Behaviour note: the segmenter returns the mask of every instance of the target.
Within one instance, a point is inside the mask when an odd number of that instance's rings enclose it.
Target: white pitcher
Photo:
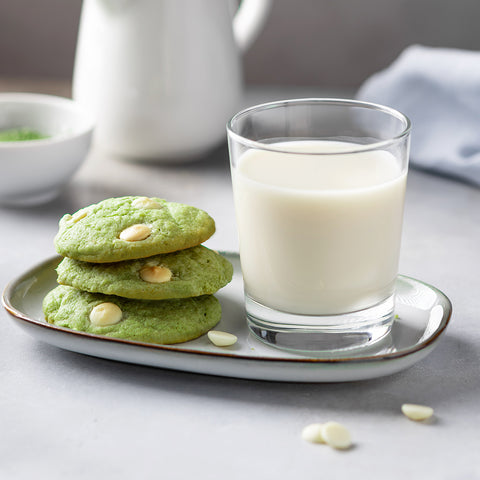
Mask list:
[[[134,160],[166,162],[200,158],[224,139],[226,121],[239,107],[242,91],[242,77],[240,53],[250,45],[261,28],[269,10],[271,0],[243,0],[232,21],[231,4],[228,0],[84,0],[80,25],[73,80],[73,98],[90,109],[97,119],[95,144],[103,150]]]

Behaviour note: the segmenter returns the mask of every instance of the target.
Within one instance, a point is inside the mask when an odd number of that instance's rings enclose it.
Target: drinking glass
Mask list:
[[[369,345],[384,337],[389,331],[394,317],[395,285],[397,278],[409,153],[410,122],[405,115],[389,107],[351,100],[335,99],[295,99],[254,106],[238,113],[228,122],[227,129],[233,190],[240,249],[240,258],[244,284],[247,322],[252,333],[263,341],[281,348],[305,351],[337,351]]]

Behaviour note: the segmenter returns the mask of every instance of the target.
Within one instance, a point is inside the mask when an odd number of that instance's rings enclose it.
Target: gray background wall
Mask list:
[[[480,1],[476,0],[275,0],[274,6],[264,30],[252,48],[244,57],[246,81],[257,84],[285,84],[356,87],[370,74],[386,66],[408,45],[414,43],[479,50],[480,44]],[[0,75],[58,77],[67,78],[71,76],[81,4],[81,0],[0,0]]]

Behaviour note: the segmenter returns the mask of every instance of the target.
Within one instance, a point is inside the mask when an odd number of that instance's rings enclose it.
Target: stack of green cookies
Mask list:
[[[149,343],[170,344],[188,341],[203,335],[219,322],[221,315],[220,304],[213,294],[232,280],[233,268],[229,261],[216,252],[200,245],[215,232],[215,223],[207,213],[194,207],[170,202],[157,198],[127,196],[108,199],[80,210],[72,215],[66,215],[60,220],[59,231],[55,239],[55,246],[58,253],[65,257],[57,268],[59,286],[47,294],[43,303],[44,314],[49,323],[79,331]]]

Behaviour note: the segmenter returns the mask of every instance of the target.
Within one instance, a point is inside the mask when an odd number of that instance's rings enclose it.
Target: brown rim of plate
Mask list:
[[[426,283],[404,275],[399,275],[400,277],[414,280],[428,287],[444,298],[448,306],[442,317],[441,325],[434,334],[424,341],[406,350],[378,355],[369,355],[361,357],[319,358],[301,358],[267,357],[234,354],[226,352],[215,352],[201,351],[169,345],[155,344],[98,335],[56,326],[45,321],[31,318],[11,305],[9,300],[14,289],[22,282],[36,271],[44,269],[48,264],[61,261],[62,257],[57,255],[43,261],[7,284],[2,295],[2,305],[9,314],[16,319],[42,328],[101,342],[111,342],[163,351],[168,351],[205,356],[222,357],[237,359],[270,362],[324,364],[337,364],[374,362],[399,359],[420,351],[433,344],[448,326],[452,315],[452,304],[448,297],[440,290]],[[239,256],[236,252],[219,251],[223,256]]]

